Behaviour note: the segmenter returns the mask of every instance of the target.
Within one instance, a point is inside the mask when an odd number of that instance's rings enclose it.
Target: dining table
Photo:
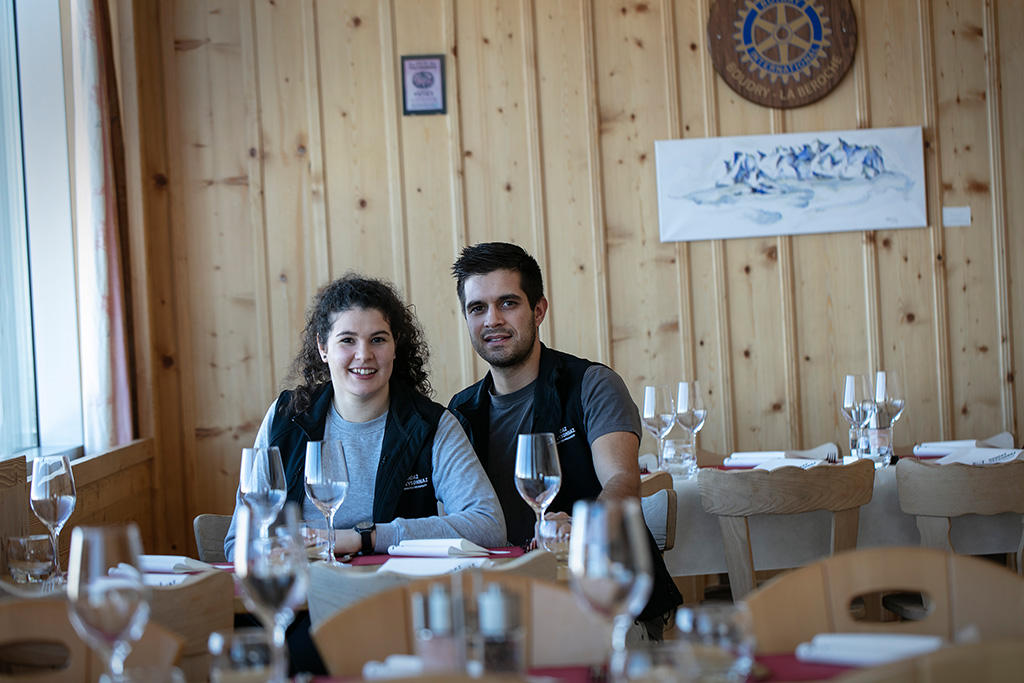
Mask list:
[[[755,515],[748,519],[755,570],[786,569],[805,565],[828,556],[830,551],[830,511],[816,511],[789,515]],[[672,476],[677,499],[677,521],[674,547],[663,555],[670,575],[680,577],[723,573],[727,571],[722,537],[717,517],[703,510],[696,477]],[[860,508],[857,548],[884,546],[920,546],[920,537],[914,517],[901,512],[898,501],[895,466],[876,468],[871,502]],[[991,516],[965,515],[952,519],[950,536],[953,547],[961,554],[981,555],[1017,552],[1022,534],[1022,516],[1013,512]]]

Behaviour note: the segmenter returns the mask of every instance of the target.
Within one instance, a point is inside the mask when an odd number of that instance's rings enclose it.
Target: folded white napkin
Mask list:
[[[174,569],[178,565],[183,565],[191,559],[186,556],[178,555],[151,555],[145,554],[139,556],[139,562],[138,569],[144,573],[175,573],[180,570]],[[191,560],[197,563],[198,560]]]
[[[407,576],[435,576],[452,573],[468,568],[486,568],[494,566],[494,561],[485,557],[393,557],[376,569],[380,573],[386,573],[401,574]]]
[[[763,462],[755,466],[753,469],[764,470],[770,471],[784,467],[796,467],[804,469],[808,469],[820,464],[821,460],[814,460],[798,458],[781,458]]]
[[[468,540],[459,538],[449,539],[413,539],[403,540],[399,544],[388,547],[388,554],[394,556],[431,557],[486,557],[491,554],[488,550]]]
[[[946,455],[957,449],[966,448],[987,448],[1012,449],[1014,445],[1012,435],[1005,431],[986,439],[976,440],[972,439],[930,442],[925,442],[914,446],[913,451],[914,455]]]
[[[952,464],[987,465],[1011,462],[1020,458],[1024,450],[1018,449],[975,448],[961,448],[952,450],[949,454],[935,460],[934,463],[941,465]]]
[[[796,651],[796,659],[803,661],[852,666],[875,666],[908,657],[919,655],[939,649],[943,644],[942,638],[937,636],[906,634],[835,633],[815,635],[811,642],[798,644]]]
[[[727,467],[755,467],[764,463],[770,463],[784,459],[802,459],[815,461],[825,459],[829,453],[838,453],[838,448],[834,443],[828,442],[808,450],[769,451],[735,452],[723,460],[723,465]]]
[[[364,664],[362,674],[364,679],[369,680],[411,677],[420,675],[422,671],[422,662],[420,657],[414,655],[396,654],[387,657],[383,662],[377,661],[369,661]]]

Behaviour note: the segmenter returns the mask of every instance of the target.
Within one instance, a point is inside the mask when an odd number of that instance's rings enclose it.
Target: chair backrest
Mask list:
[[[208,673],[210,658],[206,645],[211,631],[223,631],[232,629],[234,621],[234,582],[231,572],[211,571],[195,575],[176,585],[154,587],[152,591],[150,620],[161,625],[181,638],[183,642],[179,665],[185,674],[187,680],[204,680]]]
[[[920,656],[897,661],[887,665],[860,670],[832,679],[838,683],[960,683],[967,681],[974,683],[993,683],[1020,679],[1024,670],[1024,640],[1001,640],[1001,641],[973,643],[943,648]]]
[[[319,561],[310,566],[310,586],[308,603],[312,627],[325,621],[338,611],[380,592],[409,583],[418,577],[388,572],[368,571],[364,568],[343,566],[335,567]],[[488,570],[496,573],[531,577],[553,581],[557,579],[558,563],[553,554],[541,551],[532,551],[512,560],[497,565]]]
[[[0,461],[0,575],[7,575],[6,540],[9,536],[20,536],[28,533],[28,525],[29,498],[27,483],[27,463],[25,455]]]
[[[8,672],[0,676],[0,680],[18,683],[77,683],[94,680],[105,670],[105,666],[77,635],[69,620],[67,601],[60,598],[9,600],[0,601],[0,669]],[[149,622],[139,642],[135,644],[126,662],[126,666],[170,666],[176,662],[181,645],[179,638],[159,625]]]
[[[461,574],[464,591],[469,592],[473,586],[497,582],[505,589],[520,595],[521,618],[526,630],[526,655],[528,665],[535,668],[600,663],[605,659],[611,636],[611,622],[584,610],[566,586],[542,579],[497,572],[465,573]],[[412,654],[413,644],[411,594],[428,590],[431,584],[441,581],[448,583],[451,577],[437,577],[430,579],[421,579],[377,593],[338,612],[311,630],[314,641],[331,676],[352,676],[360,674],[364,662],[383,659],[392,654]]]
[[[820,465],[808,469],[785,467],[774,470],[723,470],[704,468],[698,474],[698,485],[702,506],[706,512],[718,516],[723,539],[726,561],[733,598],[738,601],[755,588],[754,567],[750,539],[748,516],[758,514],[791,514],[822,510],[832,511],[831,552],[856,548],[860,507],[872,499],[875,466],[870,461],[860,460],[848,465]]]
[[[953,550],[950,538],[950,518],[966,514],[990,515],[1010,512],[1021,514],[1024,522],[1024,461],[982,466],[956,464],[940,465],[904,458],[899,461],[896,469],[897,489],[900,508],[904,513],[915,516],[923,546]],[[1017,550],[1017,562],[1018,574],[1022,571],[1021,553],[1024,548],[1024,523]]]
[[[674,547],[677,516],[677,495],[674,489],[672,476],[668,472],[660,471],[655,473],[642,476],[640,492],[642,509],[645,522],[655,539],[660,550],[665,551],[670,550]]]
[[[934,549],[917,547],[880,547],[841,553],[776,577],[745,598],[752,615],[758,651],[762,653],[792,652],[798,644],[809,640],[818,633],[843,632],[884,632],[938,635],[952,641],[966,630],[975,630],[983,640],[1024,636],[1024,579],[993,562]],[[891,591],[919,591],[929,596],[931,611],[920,621],[881,622],[855,620],[849,610],[853,598],[874,593]]]
[[[224,542],[231,520],[231,515],[207,514],[200,514],[193,519],[193,526],[199,560],[206,562],[227,562],[224,552]]]

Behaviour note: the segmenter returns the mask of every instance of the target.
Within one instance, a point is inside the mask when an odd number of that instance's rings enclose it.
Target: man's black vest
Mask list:
[[[386,524],[397,517],[410,518],[430,517],[438,513],[432,477],[432,455],[434,436],[444,408],[440,405],[394,382],[390,386],[390,404],[376,477],[373,501],[373,522]],[[304,482],[305,447],[307,442],[323,439],[326,422],[333,400],[333,385],[329,382],[317,389],[307,410],[296,414],[288,410],[292,391],[283,391],[277,401],[275,414],[271,424],[269,445],[280,448],[287,484],[287,499],[302,504],[305,497]]]
[[[534,390],[533,414],[530,433],[549,432],[555,434],[563,477],[559,493],[549,507],[551,512],[562,511],[569,513],[575,500],[595,498],[601,493],[602,487],[594,469],[592,455],[587,436],[581,396],[583,376],[588,368],[597,363],[551,349],[542,344],[539,375]],[[486,470],[489,453],[490,395],[494,380],[489,372],[481,381],[456,394],[448,406],[460,420]]]
[[[576,500],[597,498],[603,489],[593,466],[593,457],[586,431],[581,398],[583,376],[588,368],[597,363],[541,346],[540,367],[534,395],[532,433],[550,432],[555,434],[563,476],[559,493],[548,510],[570,512]],[[490,397],[493,380],[489,371],[482,380],[455,395],[448,406],[460,420],[486,470],[489,447]],[[648,530],[654,580],[651,595],[639,618],[643,620],[653,620],[672,613],[682,602],[682,597],[670,576],[653,537]]]

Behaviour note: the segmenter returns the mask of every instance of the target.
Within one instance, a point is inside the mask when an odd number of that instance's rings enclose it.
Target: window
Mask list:
[[[26,1],[0,4],[0,220],[3,226],[0,241],[0,458],[24,452],[81,451],[82,427],[80,371],[66,117],[59,3]]]

